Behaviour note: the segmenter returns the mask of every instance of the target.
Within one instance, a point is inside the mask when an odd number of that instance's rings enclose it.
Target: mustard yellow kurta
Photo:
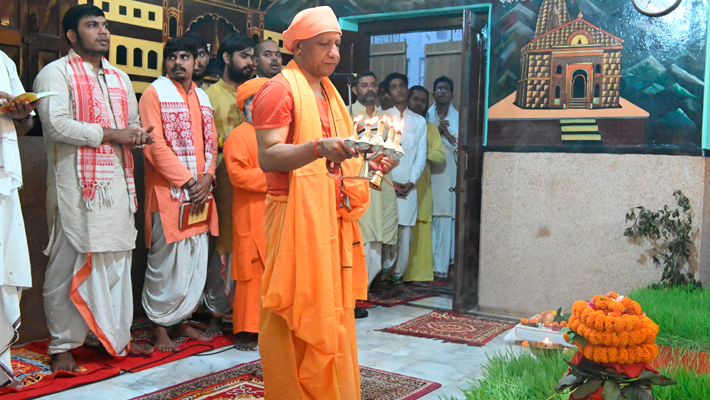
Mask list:
[[[231,254],[232,248],[232,217],[231,213],[232,199],[232,186],[228,176],[222,152],[224,143],[232,130],[246,120],[243,113],[236,105],[236,88],[220,79],[217,83],[210,86],[205,90],[213,107],[215,128],[217,132],[219,151],[217,162],[216,178],[217,186],[213,193],[218,211],[220,235],[216,241],[216,250],[221,255]]]
[[[433,198],[431,186],[431,164],[442,164],[446,157],[440,133],[435,125],[428,121],[427,126],[427,162],[424,170],[417,184],[418,204],[418,212],[416,225],[413,229],[413,239],[408,266],[404,275],[404,281],[433,281],[433,254],[431,228],[433,205]]]

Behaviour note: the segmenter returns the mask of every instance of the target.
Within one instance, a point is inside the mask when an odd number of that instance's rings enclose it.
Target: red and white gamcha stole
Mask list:
[[[105,58],[101,59],[111,107],[111,112],[107,107],[97,77],[90,71],[82,58],[71,49],[67,56],[68,74],[70,78],[70,86],[72,94],[72,102],[75,120],[90,123],[98,123],[104,128],[112,128],[109,112],[113,113],[116,129],[126,129],[128,120],[128,105],[127,94],[118,71]],[[77,152],[77,170],[83,199],[88,210],[93,210],[95,200],[98,193],[101,206],[111,207],[113,203],[111,189],[114,173],[114,153],[112,143],[107,143],[95,148],[88,146],[78,147]],[[135,213],[137,209],[137,201],[134,174],[134,163],[130,147],[126,145],[122,145],[123,162],[131,212]]]
[[[165,139],[168,146],[188,169],[197,181],[197,173],[196,152],[193,137],[190,113],[187,105],[172,80],[166,77],[160,77],[152,83],[156,90],[159,100]],[[208,171],[213,161],[213,141],[214,125],[213,110],[207,94],[200,88],[195,89],[199,101],[202,117],[205,163],[203,174]],[[183,201],[189,200],[188,191],[171,185],[171,197]]]

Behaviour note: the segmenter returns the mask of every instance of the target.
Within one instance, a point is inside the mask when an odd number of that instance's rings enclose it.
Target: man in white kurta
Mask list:
[[[22,172],[17,138],[27,132],[32,126],[32,111],[36,105],[23,102],[14,102],[6,112],[0,114],[0,133],[1,137],[0,148],[0,387],[8,385],[19,387],[20,383],[14,380],[11,362],[10,347],[18,338],[17,331],[20,325],[20,299],[22,290],[30,288],[32,284],[30,262],[25,230],[18,191],[22,185]],[[4,106],[15,97],[25,92],[17,73],[15,64],[4,52],[0,51],[0,107]]]
[[[367,210],[359,222],[360,228],[365,246],[366,264],[368,271],[369,287],[375,278],[383,269],[388,270],[394,265],[397,254],[396,246],[398,233],[398,219],[396,194],[394,188],[383,181],[380,191],[370,189],[370,204]],[[366,71],[359,74],[359,78],[352,89],[358,99],[352,107],[352,119],[360,118],[358,125],[365,127],[365,120],[375,117],[380,119],[386,116],[385,112],[376,106],[378,84],[374,73]],[[385,177],[390,183],[393,179],[391,171]]]
[[[436,103],[428,110],[427,120],[439,127],[446,156],[445,161],[441,164],[431,166],[431,173],[433,200],[432,243],[434,255],[434,273],[436,278],[443,279],[448,276],[449,266],[454,263],[456,200],[456,192],[450,189],[456,188],[457,168],[457,162],[456,158],[457,150],[459,115],[457,111],[451,103],[453,96],[453,83],[450,78],[443,76],[435,80],[433,97]]]
[[[424,118],[408,109],[407,103],[408,93],[408,81],[405,75],[397,73],[392,73],[384,80],[394,107],[384,112],[389,116],[403,122],[401,145],[405,154],[392,171],[393,183],[397,192],[398,221],[399,227],[398,252],[394,268],[386,272],[389,278],[396,283],[401,283],[409,261],[409,253],[413,237],[413,228],[416,223],[418,208],[418,201],[416,185],[426,165],[427,149],[427,124]]]
[[[51,370],[80,371],[69,350],[82,345],[89,332],[93,332],[111,356],[142,355],[153,352],[152,348],[131,342],[130,328],[133,316],[133,304],[131,278],[132,253],[137,233],[134,222],[134,213],[137,207],[133,177],[133,161],[129,146],[153,143],[148,133],[140,127],[136,98],[127,74],[115,68],[103,56],[110,46],[110,34],[102,11],[95,6],[81,5],[72,8],[65,14],[63,25],[71,27],[65,34],[72,47],[68,55],[45,66],[38,75],[34,84],[34,92],[57,92],[56,96],[43,99],[38,106],[48,158],[47,185],[47,209],[50,241],[45,252],[49,256],[44,285],[44,304],[50,339],[48,354],[52,355]]]

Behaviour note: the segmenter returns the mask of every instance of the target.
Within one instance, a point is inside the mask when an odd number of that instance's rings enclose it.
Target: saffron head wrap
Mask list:
[[[243,83],[238,87],[236,99],[238,108],[241,110],[244,110],[244,104],[246,100],[257,93],[261,88],[269,79],[267,78],[256,78],[247,81]]]
[[[295,41],[309,39],[326,32],[336,32],[342,34],[337,18],[331,8],[327,6],[321,6],[303,10],[296,15],[288,29],[283,32],[284,47],[290,52],[293,52],[293,44]]]

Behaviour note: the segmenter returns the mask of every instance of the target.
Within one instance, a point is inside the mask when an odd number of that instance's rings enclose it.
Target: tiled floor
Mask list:
[[[431,308],[451,309],[451,298],[433,297],[409,303],[417,306],[402,305],[390,308],[378,307],[370,310],[369,318],[357,320],[357,330],[360,364],[369,367],[434,381],[443,384],[440,389],[422,398],[426,400],[454,397],[463,398],[461,388],[469,387],[469,382],[478,378],[481,372],[481,367],[487,360],[486,356],[498,351],[504,351],[508,346],[503,340],[505,333],[498,336],[483,347],[472,347],[460,344],[444,343],[436,340],[391,334],[377,331],[428,313]],[[241,352],[231,349],[220,353],[211,355],[193,356],[141,372],[125,374],[104,381],[44,397],[42,399],[63,400],[96,400],[97,393],[101,393],[101,400],[120,400],[132,398],[257,359],[258,352]],[[513,351],[519,351],[519,346],[513,346]]]

